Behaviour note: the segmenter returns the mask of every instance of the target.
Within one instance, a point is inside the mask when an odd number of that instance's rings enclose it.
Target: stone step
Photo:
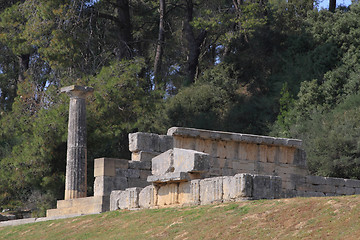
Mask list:
[[[88,214],[99,213],[107,211],[109,211],[110,204],[110,200],[109,196],[97,196],[93,197],[81,198],[76,199],[66,200],[61,200],[57,202],[58,209],[51,209],[47,210],[47,217],[62,216],[70,215],[75,214]]]
[[[91,205],[96,204],[104,202],[103,201],[104,196],[94,196],[90,197],[80,198],[65,200],[61,200],[57,201],[57,209],[73,207],[80,207],[86,205]]]

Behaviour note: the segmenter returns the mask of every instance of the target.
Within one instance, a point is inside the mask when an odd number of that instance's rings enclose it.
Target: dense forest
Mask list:
[[[0,0],[0,208],[35,208],[40,215],[47,208],[54,207],[55,199],[63,199],[67,133],[68,97],[58,92],[61,87],[74,84],[92,86],[96,92],[87,100],[88,150],[88,194],[92,193],[93,158],[104,157],[129,158],[128,145],[128,133],[138,131],[164,133],[171,125],[304,139],[310,173],[319,175],[360,179],[360,47],[360,6],[354,3],[348,7],[341,6],[335,9],[336,1],[330,0],[330,9],[318,10],[318,2],[310,0],[216,0],[44,0]]]

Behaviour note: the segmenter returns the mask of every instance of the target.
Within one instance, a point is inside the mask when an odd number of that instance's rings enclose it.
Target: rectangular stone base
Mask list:
[[[94,197],[79,198],[67,200],[61,200],[57,201],[57,209],[51,209],[47,210],[47,217],[62,216],[77,214],[88,214],[99,213],[109,211],[110,207],[110,196],[92,196]]]

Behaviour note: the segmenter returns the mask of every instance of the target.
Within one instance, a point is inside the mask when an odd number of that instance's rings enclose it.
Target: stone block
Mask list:
[[[160,139],[159,135],[151,133],[148,133],[138,132],[136,133],[130,133],[129,136],[129,150],[132,152],[138,152],[142,151],[151,152],[160,152]]]
[[[347,187],[360,188],[360,180],[350,179],[344,179],[345,183],[345,187]]]
[[[345,179],[339,178],[326,177],[325,180],[326,178],[326,183],[330,185],[338,186],[340,187],[345,186]]]
[[[128,168],[131,169],[150,170],[151,170],[152,166],[152,162],[150,161],[129,161],[128,164]]]
[[[205,140],[200,138],[196,138],[195,141],[195,145],[196,145],[195,149],[196,151],[205,152],[206,148],[206,144]]]
[[[246,160],[248,159],[247,154],[247,145],[249,144],[241,142],[239,143],[238,152],[238,158],[241,160]]]
[[[354,194],[360,194],[360,188],[354,188],[355,192]]]
[[[304,193],[305,193],[305,192],[294,190],[290,190],[282,189],[281,196],[281,198],[292,198],[302,196],[301,194]]]
[[[159,150],[160,152],[164,152],[168,150],[173,148],[174,146],[173,141],[174,143],[173,138],[172,136],[164,135],[159,135]]]
[[[198,205],[200,202],[200,180],[191,180],[193,181],[179,183],[179,189],[178,200],[179,204],[188,205]]]
[[[112,191],[111,195],[110,196],[110,208],[111,210],[122,209],[128,209],[139,208],[139,194],[142,189],[143,188],[135,187],[133,188],[127,188],[126,190],[120,191]]]
[[[295,151],[294,155],[293,164],[296,166],[301,166],[306,168],[306,154],[305,150],[301,149],[298,149],[298,147]]]
[[[95,177],[94,184],[94,196],[109,196],[111,192],[111,191],[115,189],[115,177],[105,176],[97,176],[99,177]]]
[[[294,197],[305,197],[305,193],[307,192],[304,191],[296,190],[296,193]]]
[[[191,205],[191,200],[190,193],[191,183],[190,181],[188,182],[183,182],[179,183],[178,188],[178,203],[182,205]]]
[[[288,181],[284,180],[283,182],[282,180],[282,188],[284,189],[291,190],[295,190],[296,188],[296,186],[294,182],[290,181]]]
[[[335,193],[325,193],[325,196],[328,197],[335,196],[339,196]]]
[[[234,141],[227,141],[226,148],[227,149],[226,154],[226,158],[229,159],[238,159],[238,153],[239,143]]]
[[[243,197],[249,197],[253,196],[253,175],[244,173],[246,174],[238,174],[234,176],[234,177],[236,181],[240,181],[241,185],[240,186],[240,193],[242,194],[238,196]],[[240,180],[237,180],[238,179]]]
[[[200,180],[200,201],[201,205],[210,204],[216,202],[220,202],[222,201],[223,189],[223,177],[213,177],[215,178],[211,178]]]
[[[227,156],[227,145],[226,147],[227,142],[225,141],[221,141],[221,140],[217,142],[217,148],[216,157],[221,159],[225,159]]]
[[[211,177],[222,176],[222,170],[219,168],[211,168],[209,174]]]
[[[140,178],[140,170],[136,169],[126,169],[124,172],[125,177],[130,178]]]
[[[183,138],[182,136],[172,136],[173,138],[173,148],[182,148],[183,146],[182,142]]]
[[[159,183],[176,182],[189,181],[190,179],[189,173],[183,172],[170,172],[160,175],[151,175],[147,177],[147,182],[154,183]]]
[[[173,150],[169,150],[157,156],[152,159],[152,174],[155,175],[161,175],[170,172],[174,172],[173,161]]]
[[[150,208],[155,206],[157,201],[156,194],[156,190],[155,186],[151,185],[147,186],[139,192],[139,204],[140,208]]]
[[[147,177],[151,175],[151,171],[149,170],[140,170],[140,179],[147,181]]]
[[[259,161],[265,163],[267,162],[267,145],[259,145]]]
[[[221,169],[225,167],[226,161],[226,159],[222,158],[218,158],[217,161],[218,159],[219,168],[221,168]]]
[[[228,141],[245,142],[257,144],[278,145],[282,145],[290,147],[301,147],[303,141],[296,139],[277,138],[266,136],[262,136],[247,134],[236,133],[216,131],[197,129],[178,127],[173,127],[168,130],[167,135],[177,137],[181,137],[209,139],[218,140]]]
[[[295,153],[296,149],[292,147],[287,147],[286,152],[287,156],[286,154],[287,164],[293,165]]]
[[[233,169],[227,168],[223,168],[222,171],[222,175],[225,176],[232,176],[236,174],[237,172]]]
[[[110,197],[110,211],[118,210],[119,208],[119,199],[121,199],[121,196],[124,191],[125,190],[115,190],[111,192]]]
[[[252,173],[255,171],[255,164],[254,162],[242,161],[238,161],[234,160],[232,164],[232,168],[237,172],[241,172]]]
[[[255,161],[254,162],[259,160],[259,146],[256,144],[247,144],[246,147],[247,155],[246,153],[247,157],[247,160],[251,161]]]
[[[288,148],[284,146],[280,146],[279,148],[278,159],[279,163],[286,164],[288,163],[288,156],[287,152]]]
[[[281,177],[275,176],[270,176],[272,184],[273,198],[278,199],[276,198],[280,198],[282,193],[282,181]]]
[[[147,186],[151,183],[148,183],[146,179],[134,178],[127,178],[128,182],[128,186],[129,188],[136,187],[142,187],[142,188]]]
[[[115,163],[113,158],[96,158],[98,159],[94,159],[94,177],[103,176],[115,176]]]
[[[341,195],[351,195],[355,194],[355,188],[345,187],[336,187],[336,194]]]
[[[114,189],[112,190],[123,190],[129,187],[128,184],[128,178],[124,177],[116,176],[114,179],[113,184],[114,182]]]
[[[245,198],[249,198],[252,197],[253,178],[252,175],[248,174],[237,174],[237,175],[229,177],[224,177],[223,180],[223,201],[231,201]]]
[[[266,158],[266,162],[271,163],[275,163],[278,149],[278,147],[269,145],[267,147]]]
[[[276,176],[255,175],[254,174],[253,181],[253,198],[256,199],[272,199],[277,197],[280,195],[282,182],[280,177]]]
[[[310,191],[306,191],[305,193],[304,191],[304,196],[302,197],[325,197],[326,195],[322,192],[316,192]]]
[[[116,170],[118,168],[123,169],[127,169],[129,166],[129,161],[131,160],[125,159],[114,159],[114,165]]]
[[[325,177],[317,176],[310,175],[306,176],[306,183],[310,184],[319,185],[323,185],[327,184],[327,179]]]
[[[199,149],[196,150],[206,153],[210,155],[214,152],[213,149],[214,141],[212,140],[206,139],[204,143],[205,144],[204,149],[204,151],[202,151]],[[215,145],[216,147],[216,142]]]
[[[294,182],[296,186],[301,185],[306,183],[306,176],[302,175],[294,174],[290,174],[289,177],[290,177],[290,181]]]
[[[133,161],[150,162],[151,162],[152,158],[153,158],[160,154],[162,152],[152,152],[144,151],[141,151],[137,152],[132,152],[131,159]]]
[[[183,137],[181,139],[181,146],[180,148],[186,149],[195,150],[196,146],[196,139],[193,138]],[[174,148],[176,148],[175,145]]]
[[[314,185],[310,184],[305,183],[301,184],[300,184],[296,186],[296,190],[301,191],[312,191],[313,188],[311,187]]]
[[[173,159],[174,157],[173,163],[174,171],[177,172],[205,172],[209,170],[209,155],[205,153],[200,152],[193,150],[188,150],[184,149],[174,148],[173,151]]]
[[[232,169],[233,167],[233,161],[235,160],[231,159],[225,159],[225,163],[224,168],[228,168]],[[238,162],[238,159],[237,160]]]
[[[76,198],[78,199],[61,200],[57,202],[58,209],[47,209],[47,217],[51,217],[71,215],[78,214],[91,214],[104,212],[109,211],[110,203],[110,196],[92,196],[94,197]]]
[[[211,143],[210,147],[211,145],[210,153],[207,153],[212,157],[217,158],[217,154],[218,150],[217,151],[218,145],[218,144],[216,140],[211,140],[210,144]]]
[[[255,164],[256,168],[255,170],[260,174],[271,175],[275,174],[276,170],[275,171],[276,167],[274,163],[260,162],[258,162]]]
[[[160,186],[159,187],[157,193],[157,205],[160,206],[165,206],[178,204],[178,188],[179,184],[177,183],[169,183],[171,184],[167,184]]]
[[[229,201],[234,200],[234,196],[236,191],[237,192],[239,188],[239,187],[236,186],[241,184],[239,183],[237,183],[234,178],[233,176],[224,176],[223,179],[223,201]]]
[[[302,190],[298,188],[302,186],[305,184],[306,180],[306,176],[301,175],[297,174],[288,174],[286,180],[283,179],[283,183],[285,181],[289,181],[293,183],[293,187],[294,186],[296,190]]]
[[[218,158],[210,156],[209,161],[210,169],[215,168],[220,168],[220,164],[218,160],[219,160]]]
[[[327,193],[335,193],[336,191],[336,187],[333,185],[310,185],[310,191],[320,192]]]
[[[193,150],[175,148],[159,155],[152,160],[152,175],[160,175],[171,172],[204,172],[208,171],[210,167],[209,164],[209,155],[204,153]]]
[[[116,176],[119,177],[125,177],[126,179],[127,171],[129,169],[116,169],[115,173],[116,171]]]

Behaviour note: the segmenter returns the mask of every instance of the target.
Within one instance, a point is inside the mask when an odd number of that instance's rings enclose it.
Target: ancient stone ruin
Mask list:
[[[65,200],[77,198],[86,197],[87,187],[87,159],[86,136],[86,108],[85,97],[93,92],[93,88],[77,86],[72,85],[72,86],[62,88],[60,92],[67,93],[70,98],[69,111],[68,133],[67,148],[67,162],[66,171],[65,194]]]
[[[167,207],[185,205],[197,205],[240,200],[265,199],[296,197],[330,196],[360,194],[360,181],[356,180],[324,177],[308,175],[306,164],[306,154],[301,147],[302,141],[295,139],[277,138],[265,136],[204,130],[179,127],[173,127],[168,130],[167,135],[160,135],[140,132],[129,134],[129,149],[132,153],[131,160],[110,158],[100,158],[94,160],[94,196],[86,198],[83,192],[84,188],[84,159],[86,159],[86,136],[77,133],[85,130],[84,126],[80,128],[72,127],[70,122],[73,118],[69,115],[69,134],[68,165],[67,169],[65,199],[57,202],[57,209],[47,210],[47,216],[62,216],[67,215],[97,213],[111,210]],[[74,91],[84,91],[81,87],[72,87],[64,92]],[[84,142],[72,139],[82,138]],[[71,151],[75,151],[80,154],[72,154]],[[76,156],[81,160],[72,160]],[[85,113],[84,107],[80,112]],[[70,115],[75,114],[73,110]]]

